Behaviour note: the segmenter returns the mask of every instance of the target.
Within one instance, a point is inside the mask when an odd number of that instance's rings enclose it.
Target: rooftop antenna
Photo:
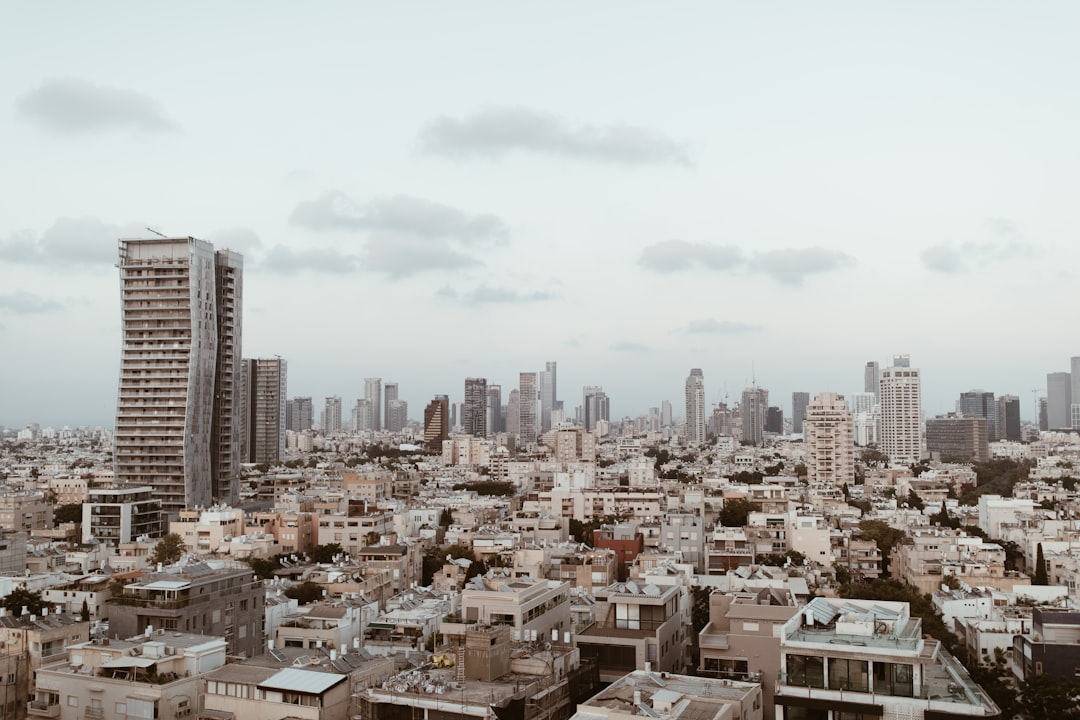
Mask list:
[[[169,237],[164,234],[150,227],[146,227],[145,229],[150,232],[155,234],[163,238],[167,239]]]

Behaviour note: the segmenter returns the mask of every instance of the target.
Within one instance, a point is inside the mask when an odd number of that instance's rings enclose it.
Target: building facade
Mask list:
[[[248,409],[248,462],[259,463],[273,463],[283,459],[285,451],[287,389],[287,362],[280,358],[245,359]]]
[[[916,463],[923,457],[924,449],[921,398],[921,379],[919,369],[901,365],[885,368],[881,373],[880,382],[879,415],[880,430],[879,447],[889,458],[894,465]]]
[[[692,368],[685,382],[686,436],[686,441],[691,445],[699,445],[704,443],[706,439],[705,408],[705,392],[703,374],[701,368]]]
[[[519,376],[519,396],[518,400],[519,414],[519,420],[518,437],[521,445],[526,446],[536,443],[538,435],[538,411],[537,373],[531,372],[522,372]]]
[[[464,433],[478,437],[485,437],[487,433],[486,417],[487,395],[487,380],[483,378],[465,378],[465,384],[461,426]]]
[[[854,429],[851,413],[843,396],[828,392],[817,394],[809,405],[805,424],[806,466],[810,484],[855,485],[854,464]]]

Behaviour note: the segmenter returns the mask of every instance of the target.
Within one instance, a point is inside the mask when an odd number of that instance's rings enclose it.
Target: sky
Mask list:
[[[975,388],[1018,395],[1027,419],[1050,371],[1067,371],[1080,346],[1076,337],[1079,128],[1080,6],[1073,2],[1014,3],[976,1],[895,3],[365,2],[14,3],[0,31],[0,425],[113,425],[121,343],[117,239],[159,233],[200,238],[244,253],[243,355],[287,359],[290,395],[341,396],[346,409],[362,394],[365,376],[397,383],[414,419],[435,393],[462,400],[465,376],[487,377],[508,395],[521,373],[558,361],[558,395],[572,415],[584,385],[603,385],[614,417],[635,416],[669,399],[680,416],[689,368],[703,368],[707,402],[732,401],[755,379],[787,413],[792,391],[860,393],[865,362],[907,353],[922,371],[925,414],[952,411],[959,392]]]

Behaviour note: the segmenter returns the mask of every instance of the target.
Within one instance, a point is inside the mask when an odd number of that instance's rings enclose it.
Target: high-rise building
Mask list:
[[[485,378],[466,378],[465,383],[461,425],[464,433],[479,437],[486,437],[487,433],[486,417],[487,397],[487,382]]]
[[[594,432],[598,421],[610,421],[610,405],[609,398],[600,386],[585,386],[583,392],[584,397],[583,412],[583,419],[586,430]]]
[[[1080,357],[1071,357],[1071,371],[1070,375],[1071,391],[1070,418],[1070,427],[1080,429]]]
[[[342,401],[340,396],[328,396],[325,400],[325,405],[323,427],[324,434],[328,436],[335,434],[340,433],[342,429]]]
[[[248,409],[247,417],[249,462],[260,463],[270,463],[279,461],[284,457],[285,447],[287,388],[287,362],[280,358],[245,359]]]
[[[796,434],[800,434],[804,433],[804,422],[810,397],[808,392],[794,392],[792,395],[792,432]]]
[[[980,417],[986,419],[987,441],[994,441],[998,440],[997,419],[997,408],[994,393],[984,391],[980,389],[974,389],[961,394],[957,404],[957,410],[960,415],[967,417]]]
[[[165,513],[175,513],[189,505],[210,504],[214,498],[232,502],[237,496],[243,418],[241,380],[242,257],[230,251],[214,251],[212,244],[192,238],[122,239],[119,244],[123,346],[114,441],[114,463],[117,484],[153,487]]]
[[[863,391],[866,393],[874,393],[876,396],[879,392],[880,372],[880,367],[878,361],[868,361],[865,366],[864,371],[864,387]]]
[[[355,432],[368,432],[374,430],[373,407],[371,401],[366,398],[358,398],[355,405],[352,415],[352,427]]]
[[[878,395],[870,392],[854,393],[850,398],[849,405],[853,415],[854,433],[855,444],[863,447],[878,444],[880,432]]]
[[[1037,400],[1038,429],[1041,431],[1047,431],[1049,428],[1049,424],[1048,397],[1042,397]]]
[[[557,398],[557,363],[553,361],[547,361],[544,372],[539,375],[540,404],[541,424],[542,432],[546,432],[552,428],[552,411],[556,408]]]
[[[300,396],[290,399],[287,411],[287,420],[286,425],[287,429],[297,432],[303,432],[311,429],[313,424],[314,416],[312,397],[307,397]]]
[[[916,463],[922,458],[924,445],[922,419],[920,370],[911,367],[909,363],[883,369],[880,380],[879,410],[880,426],[879,448],[895,465]]]
[[[538,417],[537,404],[538,396],[536,384],[537,380],[537,372],[522,372],[519,376],[519,423],[518,436],[520,445],[525,446],[537,442],[537,421]]]
[[[425,449],[431,452],[441,452],[443,443],[450,435],[450,421],[449,417],[450,407],[448,395],[436,395],[432,401],[426,406],[424,414],[424,443]]]
[[[501,386],[496,384],[490,384],[487,389],[486,423],[488,428],[489,434],[494,434],[505,431],[505,423],[502,414],[501,391]]]
[[[383,426],[389,429],[390,422],[389,421],[390,413],[389,404],[393,401],[399,399],[398,392],[398,383],[391,383],[387,382],[383,388],[384,420]]]
[[[368,401],[371,407],[371,425],[369,429],[376,431],[381,430],[382,408],[382,382],[381,378],[365,378],[364,382],[365,386],[364,398]]]
[[[1071,374],[1066,372],[1055,372],[1047,374],[1047,398],[1048,430],[1055,430],[1067,429],[1071,427],[1072,383]]]
[[[713,409],[712,418],[712,429],[715,436],[722,437],[730,437],[733,432],[733,412],[725,402],[721,402]]]
[[[685,382],[686,436],[687,442],[692,445],[702,445],[706,440],[705,409],[705,392],[703,374],[701,368],[692,368]]]
[[[990,458],[987,436],[987,422],[985,418],[974,416],[959,416],[953,415],[928,419],[926,423],[926,441],[927,451],[936,459],[969,462],[987,462]]]
[[[996,422],[998,433],[998,439],[1018,442],[1022,439],[1020,416],[1020,402],[1018,397],[1013,395],[1002,395],[997,398]]]
[[[910,367],[910,356],[906,354],[893,355],[892,367],[899,368],[906,368]]]
[[[519,405],[520,392],[516,389],[514,389],[509,392],[506,408],[506,421],[504,431],[511,435],[517,436],[520,428]]]
[[[783,418],[782,409],[778,406],[768,406],[766,413],[765,429],[766,433],[779,434],[783,434]]]
[[[666,400],[661,402],[660,417],[661,427],[670,427],[672,424],[672,406],[670,401]]]
[[[820,483],[838,486],[854,484],[854,444],[852,415],[843,396],[827,392],[815,395],[808,408],[805,424],[806,466],[810,484]]]
[[[742,433],[742,443],[746,445],[761,446],[764,442],[765,423],[768,404],[768,391],[754,386],[744,389],[740,406]]]
[[[396,433],[401,432],[405,427],[407,423],[408,406],[406,401],[397,399],[387,401],[386,426],[387,432]]]

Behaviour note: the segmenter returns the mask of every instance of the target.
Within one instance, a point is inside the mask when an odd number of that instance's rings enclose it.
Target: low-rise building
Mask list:
[[[763,699],[760,683],[689,676],[670,673],[659,674],[650,670],[636,670],[621,677],[595,696],[580,704],[572,720],[639,720],[643,718],[664,718],[668,720],[763,720]]]

